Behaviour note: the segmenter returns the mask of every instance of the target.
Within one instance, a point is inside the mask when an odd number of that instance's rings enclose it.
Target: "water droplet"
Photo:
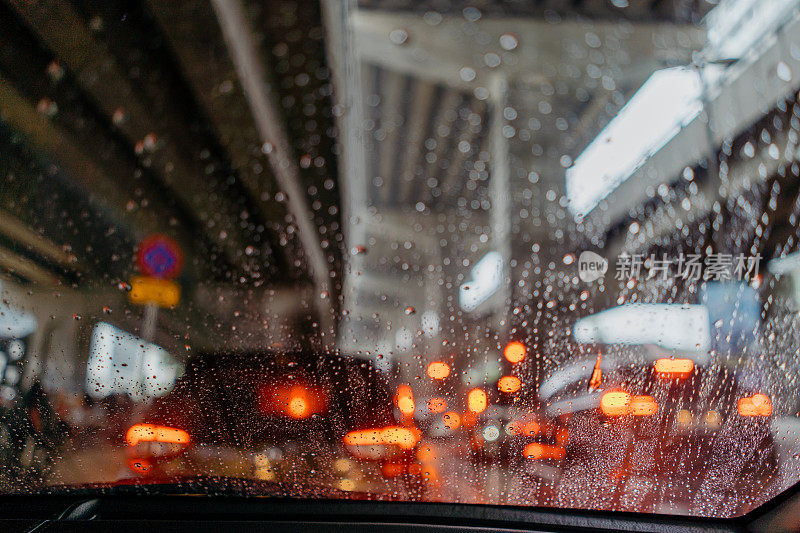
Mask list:
[[[784,62],[782,61],[778,63],[776,69],[776,73],[777,77],[783,81],[787,82],[791,81],[792,77],[792,73],[790,67]]]
[[[409,36],[407,30],[400,28],[392,30],[389,34],[389,40],[394,44],[399,46],[405,44],[407,41]]]
[[[112,117],[112,121],[114,125],[119,126],[123,124],[127,121],[127,114],[124,108],[120,107],[114,111]]]
[[[49,63],[47,69],[47,73],[54,82],[58,82],[63,78],[65,73],[63,68],[58,61],[53,61]]]
[[[517,47],[519,43],[518,38],[514,35],[510,33],[504,33],[499,37],[499,41],[500,45],[504,50],[509,51],[513,50]]]

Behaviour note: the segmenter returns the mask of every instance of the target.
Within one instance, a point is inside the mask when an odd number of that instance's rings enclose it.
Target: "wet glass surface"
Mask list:
[[[100,491],[126,485],[175,491],[499,504],[727,517],[745,514],[800,481],[800,336],[799,167],[800,4],[793,0],[514,2],[400,2],[383,0],[155,2],[155,1],[0,3],[0,349],[0,492]]]

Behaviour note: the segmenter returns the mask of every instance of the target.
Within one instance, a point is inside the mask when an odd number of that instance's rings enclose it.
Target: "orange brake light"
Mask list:
[[[188,444],[190,441],[189,433],[181,429],[151,424],[135,424],[128,429],[125,437],[126,441],[129,446],[135,446],[141,442],[156,442],[176,444]]]
[[[603,394],[600,401],[600,408],[604,415],[611,416],[619,416],[627,414],[631,400],[631,395],[626,392],[620,391],[611,391]]]
[[[290,398],[288,400],[286,407],[286,414],[290,417],[296,419],[302,419],[307,418],[312,414],[309,402],[307,398],[307,391],[303,389],[300,390],[292,391]]]
[[[356,446],[395,445],[403,449],[411,449],[416,445],[420,438],[420,432],[414,428],[409,428],[397,426],[389,426],[382,428],[350,431],[344,436],[344,445]]]
[[[370,446],[383,444],[383,439],[381,429],[368,429],[364,430],[357,430],[348,432],[344,438],[344,444],[352,446]]]
[[[458,429],[461,425],[461,418],[460,414],[454,411],[449,411],[443,415],[444,426],[450,430],[454,430]]]
[[[420,438],[420,431],[411,428],[392,426],[382,429],[382,439],[385,444],[395,445],[403,449],[412,449],[418,442]]]
[[[475,388],[469,391],[467,398],[468,409],[473,413],[481,413],[486,410],[488,402],[486,392],[478,388]]]
[[[510,363],[515,364],[521,362],[526,356],[527,349],[523,343],[516,341],[512,341],[505,346],[504,352],[504,356]]]
[[[451,371],[450,367],[447,363],[443,362],[433,362],[428,365],[427,370],[427,374],[431,379],[438,380],[443,380],[449,376]]]
[[[690,359],[673,359],[663,358],[655,361],[654,367],[657,374],[664,379],[685,379],[689,377],[694,369],[694,362]]]
[[[415,403],[412,390],[410,386],[406,384],[402,384],[397,388],[396,404],[401,413],[405,416],[408,417],[413,415],[415,411]]]
[[[500,378],[497,384],[498,388],[501,392],[508,393],[512,393],[516,392],[520,389],[521,385],[521,380],[514,376],[507,375]]]
[[[658,405],[652,396],[635,396],[631,399],[630,406],[631,414],[638,416],[650,416],[658,412]]]
[[[600,405],[601,411],[608,416],[619,416],[631,414],[635,416],[650,416],[658,412],[658,405],[653,397],[648,395],[636,396],[632,396],[628,393],[623,391],[611,391],[605,393],[601,398]]]
[[[737,406],[739,414],[746,417],[763,416],[770,416],[773,412],[773,407],[770,399],[766,394],[757,393],[750,397],[746,397],[739,400]]]

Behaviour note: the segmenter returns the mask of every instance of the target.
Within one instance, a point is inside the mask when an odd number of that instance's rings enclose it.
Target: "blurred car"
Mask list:
[[[356,481],[362,478],[345,451],[344,440],[348,432],[392,425],[391,397],[383,377],[368,362],[341,356],[283,352],[279,354],[265,353],[203,353],[187,362],[185,373],[169,394],[155,400],[131,425],[126,434],[130,469],[138,476],[205,475],[223,475],[289,482],[296,478],[351,490],[361,490]]]
[[[522,504],[551,505],[554,500],[554,488],[559,477],[564,460],[565,449],[568,433],[564,417],[550,415],[532,393],[536,389],[522,388],[518,393],[512,394],[501,393],[495,398],[496,402],[477,415],[476,423],[469,429],[469,461],[478,471],[487,469],[508,472],[510,488],[508,494],[509,503]]]
[[[564,411],[568,418],[569,437],[555,503],[560,506],[685,514],[691,510],[707,515],[740,513],[765,501],[777,490],[778,461],[776,445],[769,426],[773,409],[771,399],[763,392],[743,383],[723,365],[698,365],[690,358],[660,358],[645,364],[624,364],[604,373],[598,390],[563,398],[549,407],[553,410]]]

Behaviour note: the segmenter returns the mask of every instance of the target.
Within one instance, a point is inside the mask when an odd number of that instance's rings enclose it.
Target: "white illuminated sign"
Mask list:
[[[500,288],[502,282],[503,268],[503,259],[499,252],[495,251],[490,251],[471,269],[471,279],[459,287],[459,299],[460,307],[465,311],[470,312],[474,310]]]

